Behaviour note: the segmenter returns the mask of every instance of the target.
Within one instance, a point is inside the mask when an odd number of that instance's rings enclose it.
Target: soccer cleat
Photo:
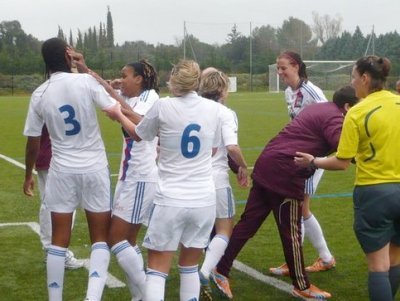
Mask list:
[[[200,301],[212,301],[212,290],[210,284],[210,280],[205,277],[201,272],[199,272],[200,284]]]
[[[231,291],[228,278],[223,275],[219,273],[218,273],[216,269],[213,269],[210,276],[213,281],[221,293],[222,294],[229,299],[233,299],[233,295]]]
[[[325,300],[329,298],[331,298],[331,294],[327,292],[321,290],[317,287],[311,284],[309,288],[304,290],[299,290],[298,288],[294,288],[292,292],[293,296],[308,298],[321,300]]]
[[[282,276],[288,276],[289,274],[289,269],[286,263],[285,263],[280,266],[275,268],[271,268],[269,269],[270,273],[275,275]]]
[[[65,268],[68,269],[76,269],[81,268],[84,266],[84,262],[83,260],[79,260],[75,258],[73,252],[69,250],[67,250],[65,260]]]
[[[309,272],[315,272],[326,271],[331,269],[335,267],[336,263],[335,259],[333,256],[332,258],[329,262],[325,262],[320,258],[317,259],[312,265],[305,268],[306,271]]]

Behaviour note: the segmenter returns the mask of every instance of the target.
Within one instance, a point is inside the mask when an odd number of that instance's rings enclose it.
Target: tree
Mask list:
[[[108,47],[114,47],[114,39],[113,26],[113,22],[110,10],[110,8],[108,5],[107,20],[107,41]]]
[[[72,31],[70,28],[69,39],[69,45],[73,47],[74,45],[72,33]]]
[[[23,31],[19,22],[15,20],[13,21],[4,21],[0,23],[0,72],[6,74],[27,74],[35,72],[41,72],[43,67],[40,52],[40,43],[37,39],[30,35],[28,35]]]
[[[289,49],[297,52],[302,56],[312,58],[316,49],[316,41],[312,39],[312,32],[310,27],[303,21],[299,19],[293,17],[289,17],[289,19],[284,21],[282,27],[277,29],[277,38],[279,45],[280,49]]]
[[[83,43],[83,38],[82,33],[78,28],[78,34],[77,38],[76,47],[78,50],[83,51],[84,48]]]
[[[58,30],[57,37],[61,39],[66,40],[65,34],[64,33],[61,27],[58,25]]]
[[[242,37],[242,34],[238,31],[237,26],[235,23],[232,28],[230,33],[229,33],[227,38],[227,42],[231,44],[233,43],[241,37]]]
[[[312,14],[314,23],[312,27],[312,31],[313,31],[317,39],[323,44],[328,40],[332,38],[337,38],[341,32],[342,26],[342,18],[338,15],[335,19],[328,15],[320,16],[317,12],[313,11]]]
[[[352,37],[352,43],[349,45],[348,45],[352,50],[353,56],[354,54],[353,58],[356,59],[364,55],[366,49],[367,43],[367,41],[364,36],[362,32],[359,27],[358,25]]]
[[[257,27],[252,31],[253,45],[253,69],[254,73],[264,73],[268,65],[274,63],[279,51],[279,46],[277,40],[276,34],[277,30],[269,25],[265,26]]]
[[[99,33],[98,40],[99,38],[98,44],[99,42],[99,48],[102,49],[106,48],[107,46],[107,39],[105,25],[101,22],[100,21]]]

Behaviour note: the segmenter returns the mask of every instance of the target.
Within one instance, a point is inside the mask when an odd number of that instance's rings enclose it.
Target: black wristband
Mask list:
[[[319,168],[315,165],[315,162],[314,162],[316,158],[314,157],[311,161],[309,165],[309,167],[313,170],[315,170]]]

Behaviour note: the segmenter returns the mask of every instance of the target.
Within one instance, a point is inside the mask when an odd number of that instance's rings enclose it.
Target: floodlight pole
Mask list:
[[[253,91],[253,82],[252,65],[252,24],[250,21],[250,34],[249,38],[250,46],[250,53],[249,57],[250,63],[249,61],[250,82],[250,91]]]
[[[13,37],[12,40],[12,56],[11,54],[12,60],[12,65],[11,72],[12,70],[11,79],[11,87],[12,97],[14,94],[14,82],[15,64],[15,55],[16,37]]]

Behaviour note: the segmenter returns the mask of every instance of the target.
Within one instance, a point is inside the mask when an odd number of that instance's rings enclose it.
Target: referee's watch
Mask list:
[[[315,158],[316,160],[315,156],[311,161],[309,165],[309,167],[313,170],[319,169],[318,168],[315,164]]]

